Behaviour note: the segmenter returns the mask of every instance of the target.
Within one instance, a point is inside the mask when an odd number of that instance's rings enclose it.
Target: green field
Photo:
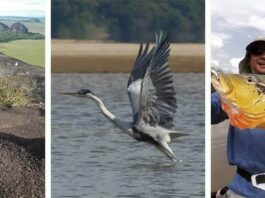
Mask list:
[[[0,52],[9,56],[20,60],[29,64],[35,65],[39,66],[44,67],[45,63],[45,40],[15,40],[17,41],[13,41],[5,43],[0,43]]]

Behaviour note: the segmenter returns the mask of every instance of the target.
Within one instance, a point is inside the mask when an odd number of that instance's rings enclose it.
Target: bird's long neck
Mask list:
[[[105,106],[103,102],[97,97],[95,96],[91,96],[91,99],[98,105],[99,109],[105,117],[106,117],[110,120],[112,121],[116,119],[116,116],[111,113]]]
[[[99,109],[105,117],[106,117],[119,128],[124,131],[130,135],[131,135],[131,127],[129,123],[125,122],[124,122],[120,120],[106,108],[103,102],[97,97],[93,95],[92,97],[91,95],[91,99],[98,105]]]

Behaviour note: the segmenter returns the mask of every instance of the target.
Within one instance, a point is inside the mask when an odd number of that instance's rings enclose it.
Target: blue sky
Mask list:
[[[240,60],[244,57],[245,53],[245,49],[246,45],[256,38],[260,36],[265,35],[265,12],[260,0],[245,1],[239,0],[211,0],[211,32],[211,50],[212,54],[211,61],[213,66],[222,70],[231,72],[236,73],[238,72],[238,64]]]
[[[1,0],[0,3],[0,16],[13,16],[32,17],[44,17],[45,9],[45,0]]]

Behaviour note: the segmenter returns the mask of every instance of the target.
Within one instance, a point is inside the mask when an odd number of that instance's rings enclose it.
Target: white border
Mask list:
[[[211,94],[211,7],[210,0],[205,0],[205,196],[206,198],[210,198],[211,196],[211,123],[210,117],[211,113],[210,102],[211,102],[210,98]]]
[[[46,2],[45,0],[45,196],[46,198],[50,198],[51,196],[51,1],[47,0]]]
[[[45,198],[51,198],[51,1],[47,0],[49,1],[45,1]],[[210,39],[211,31],[211,13],[210,0],[205,0],[205,135],[205,198],[211,198],[211,136],[210,114],[211,112],[210,107],[211,79],[210,81],[211,55],[211,37]]]

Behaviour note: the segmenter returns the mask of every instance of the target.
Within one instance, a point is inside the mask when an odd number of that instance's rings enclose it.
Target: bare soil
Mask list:
[[[21,107],[11,108],[1,107],[0,112],[0,190],[0,197],[44,197],[45,193],[45,144],[44,133],[45,129],[44,118],[44,112],[37,108],[31,108]]]

